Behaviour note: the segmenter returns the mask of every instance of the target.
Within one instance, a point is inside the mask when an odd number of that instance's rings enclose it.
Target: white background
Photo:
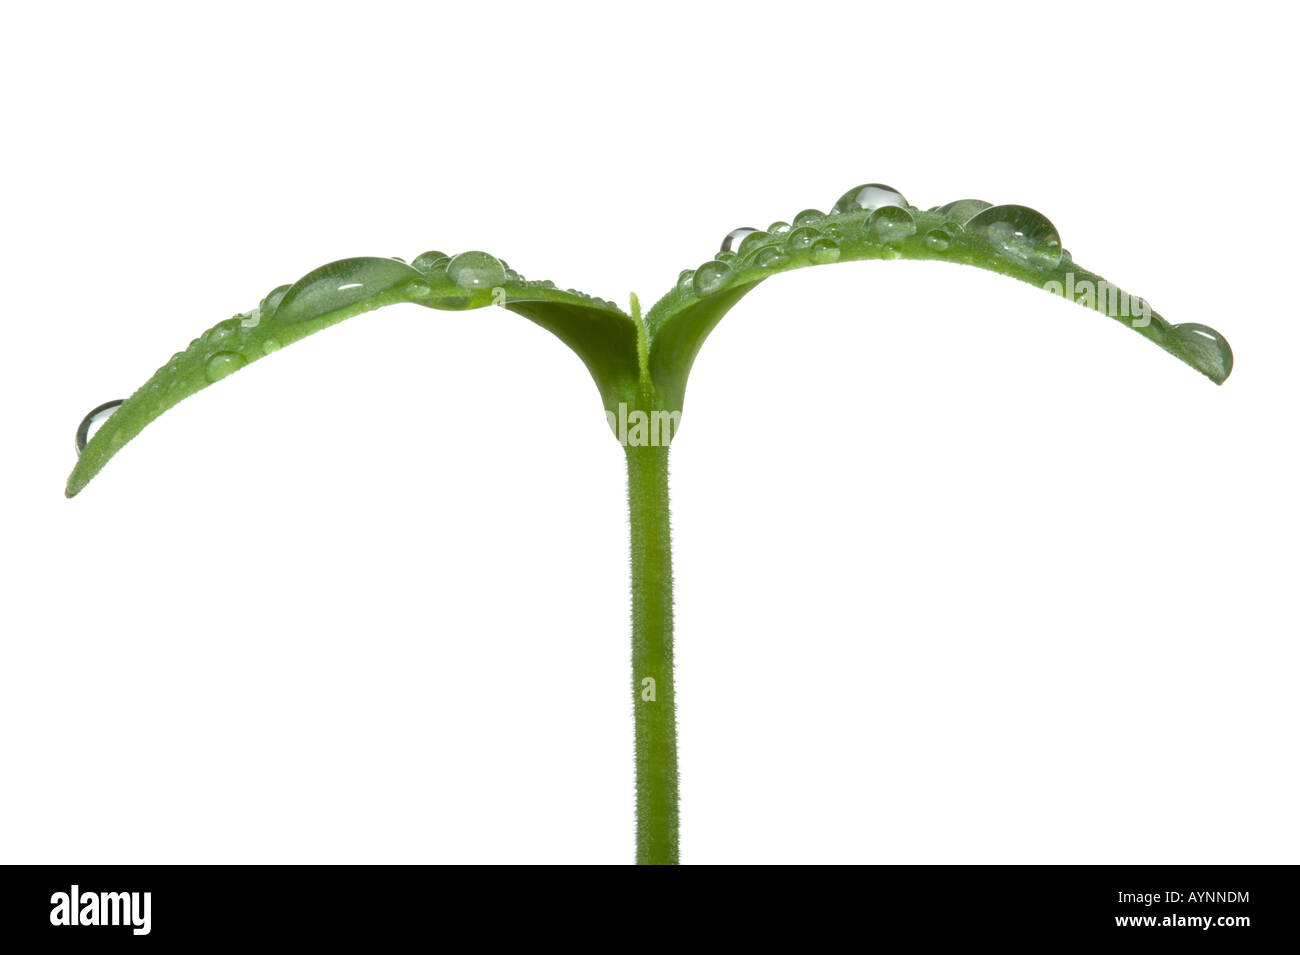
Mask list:
[[[321,263],[348,256],[489,249],[526,274],[624,302],[632,289],[649,304],[736,225],[766,226],[869,180],[893,184],[922,208],[967,196],[1036,206],[1054,220],[1076,260],[1150,300],[1169,319],[1213,324],[1233,342],[1238,370],[1221,389],[1114,321],[1002,277],[937,263],[859,263],[777,277],[733,310],[699,356],[673,458],[683,862],[1297,862],[1297,349],[1293,27],[1282,5],[1061,5],[811,4],[417,4],[24,5],[7,12],[1,51],[4,326],[0,714],[0,861],[62,863],[451,861],[628,862],[634,841],[623,461],[581,364],[544,331],[500,309],[454,314],[398,305],[315,336],[186,401],[147,429],[75,502],[62,499],[76,423],[93,404],[127,394],[190,338]]]

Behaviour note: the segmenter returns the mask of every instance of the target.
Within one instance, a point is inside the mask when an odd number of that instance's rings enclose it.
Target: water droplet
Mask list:
[[[834,205],[831,213],[836,214],[857,211],[872,211],[885,206],[906,207],[908,203],[901,193],[891,187],[882,184],[872,183],[857,186],[845,193]]]
[[[407,284],[403,291],[408,298],[415,299],[423,299],[433,294],[433,290],[427,282],[420,280],[416,280]]]
[[[816,239],[820,238],[822,234],[818,230],[808,227],[800,227],[793,230],[787,238],[787,247],[793,250],[801,250],[810,247]]]
[[[884,242],[895,242],[904,240],[915,233],[916,225],[913,217],[907,209],[894,205],[885,205],[876,209],[867,220],[867,230]]]
[[[681,292],[692,292],[694,289],[694,270],[690,269],[685,269],[680,272],[676,287]]]
[[[837,243],[833,239],[822,237],[813,242],[810,250],[813,261],[824,264],[836,261],[841,257],[841,251]]]
[[[693,284],[695,292],[701,295],[708,294],[720,288],[730,275],[732,269],[724,262],[715,261],[706,262],[696,270],[693,277]]]
[[[1049,266],[1056,266],[1061,260],[1061,241],[1055,226],[1042,214],[1028,207],[1017,205],[999,205],[983,210],[968,221],[965,227],[967,231],[981,233],[1004,255],[1023,262]]]
[[[264,355],[269,355],[278,350],[282,346],[274,339],[268,339],[262,343],[262,350]]]
[[[954,221],[959,225],[963,225],[972,217],[983,210],[991,207],[991,203],[976,199],[963,199],[948,203],[938,208],[938,213]]]
[[[715,260],[722,262],[730,262],[738,258],[737,253],[732,251],[720,251],[714,256]]]
[[[285,295],[291,287],[290,285],[281,285],[271,291],[262,301],[259,306],[260,311],[259,320],[266,320],[273,316],[280,305]]]
[[[207,331],[202,337],[203,341],[209,343],[218,343],[233,336],[241,325],[241,317],[235,317],[219,323]]]
[[[947,250],[951,246],[952,237],[950,233],[943,229],[935,229],[928,232],[925,237],[925,244],[929,249],[942,252]]]
[[[1181,350],[1191,361],[1193,366],[1221,384],[1231,373],[1233,366],[1233,354],[1226,340],[1215,329],[1196,323],[1182,323],[1172,327],[1171,331]]]
[[[423,272],[442,271],[451,257],[440,251],[428,251],[416,257],[410,265]]]
[[[119,399],[104,403],[94,408],[83,418],[77,430],[75,442],[78,455],[82,453],[91,437],[116,410],[124,403],[125,399]]]
[[[738,250],[739,254],[742,259],[749,257],[759,248],[772,243],[777,240],[769,233],[764,231],[756,231],[743,238]]]
[[[219,352],[210,357],[205,366],[205,376],[210,383],[214,383],[238,370],[246,364],[246,359],[242,354],[235,352]]]
[[[501,262],[490,254],[479,251],[468,251],[459,254],[450,260],[446,267],[447,274],[455,284],[463,288],[489,288],[500,285],[505,281],[505,268]]]
[[[887,260],[896,260],[901,258],[902,252],[897,247],[890,245],[884,245],[881,251],[881,258]]]
[[[785,254],[778,246],[766,246],[758,250],[753,256],[751,260],[753,264],[761,268],[772,268],[777,266],[783,262],[785,258]]]
[[[796,215],[793,220],[793,224],[795,227],[807,225],[825,218],[825,214],[816,209],[805,209]]]
[[[783,235],[789,232],[791,228],[790,224],[779,220],[769,225],[767,232],[773,235]]]
[[[422,279],[423,275],[412,267],[388,258],[352,258],[328,264],[309,273],[287,290],[276,312],[277,323],[299,323],[361,303],[395,287],[402,287],[413,279]]]
[[[720,251],[724,251],[739,252],[741,244],[745,238],[758,232],[758,230],[752,227],[739,227],[728,233],[723,239],[720,247]]]

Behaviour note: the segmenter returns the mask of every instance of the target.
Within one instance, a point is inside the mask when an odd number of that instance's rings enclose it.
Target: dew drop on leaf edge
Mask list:
[[[1062,255],[1060,236],[1055,227],[1044,215],[1029,207],[1018,205],[998,205],[982,210],[966,222],[965,231],[983,235],[1003,257],[1030,264],[1054,266],[1060,263]]]
[[[885,205],[877,208],[867,220],[867,230],[881,240],[887,242],[901,241],[916,233],[915,219],[907,209],[894,205]]]
[[[832,214],[838,214],[857,211],[872,211],[885,206],[907,207],[908,203],[901,193],[889,186],[877,183],[858,185],[844,193],[832,208]]]
[[[703,264],[693,274],[693,286],[696,293],[702,295],[708,294],[722,287],[732,271],[727,263],[714,260]]]
[[[207,361],[204,369],[205,377],[209,383],[214,383],[242,368],[246,363],[245,357],[237,352],[221,351],[211,356]]]
[[[446,264],[446,273],[453,283],[460,287],[474,289],[495,287],[504,283],[507,271],[501,261],[486,252],[478,251],[469,251],[458,254]]]
[[[720,251],[725,252],[735,252],[739,253],[742,242],[749,236],[758,232],[757,228],[749,227],[739,227],[728,233],[723,239],[720,246]]]

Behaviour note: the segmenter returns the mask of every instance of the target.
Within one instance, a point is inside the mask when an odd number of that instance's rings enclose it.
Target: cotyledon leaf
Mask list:
[[[961,200],[924,211],[910,205],[898,191],[880,184],[866,184],[847,191],[826,214],[812,208],[799,213],[790,223],[776,221],[765,230],[746,227],[729,232],[715,258],[681,274],[677,284],[645,316],[649,370],[664,408],[680,412],[690,369],[705,339],[729,309],[758,284],[772,275],[806,266],[871,259],[931,259],[976,266],[1028,282],[1106,314],[1124,323],[1219,384],[1232,372],[1233,354],[1224,337],[1199,323],[1172,324],[1151,309],[1146,302],[1119,289],[1092,272],[1075,265],[1052,223],[1034,209],[1018,205],[992,205],[981,200]]]
[[[75,496],[127,442],[141,432],[150,422],[188,396],[291,343],[355,315],[400,302],[411,302],[436,309],[465,310],[497,304],[520,314],[553,332],[576,352],[590,371],[608,408],[634,401],[639,377],[637,353],[638,323],[614,304],[573,290],[560,290],[548,281],[528,281],[487,252],[471,251],[450,257],[438,252],[423,253],[409,265],[397,259],[365,257],[345,259],[322,266],[292,284],[273,289],[254,309],[218,323],[173,357],[107,418],[97,432],[86,442],[90,415],[78,435],[79,459],[67,482],[66,495]]]
[[[921,212],[889,186],[868,183],[845,192],[827,214],[811,208],[765,229],[737,228],[726,236],[715,258],[680,275],[677,284],[642,318],[634,297],[631,317],[612,303],[543,282],[527,281],[488,253],[473,251],[450,257],[437,252],[424,253],[408,265],[396,259],[355,258],[324,265],[291,285],[274,289],[257,308],[217,324],[176,355],[110,416],[86,445],[68,482],[67,495],[74,496],[126,442],[178,401],[283,346],[354,315],[397,302],[413,302],[437,309],[460,310],[499,304],[552,331],[578,354],[598,385],[606,410],[647,405],[680,412],[691,367],[705,339],[731,307],[761,282],[775,274],[806,266],[871,259],[934,259],[979,267],[1029,282],[1115,318],[1220,384],[1232,371],[1233,353],[1222,335],[1202,324],[1170,324],[1146,303],[1074,263],[1051,222],[1031,208],[966,199]]]

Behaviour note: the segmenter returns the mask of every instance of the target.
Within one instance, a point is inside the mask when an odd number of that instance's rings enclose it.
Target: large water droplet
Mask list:
[[[845,193],[835,204],[832,210],[833,214],[857,211],[870,211],[886,206],[906,207],[908,203],[901,193],[887,185],[872,183],[857,186]]]
[[[695,271],[693,279],[694,290],[700,295],[709,294],[722,286],[730,275],[731,270],[728,264],[714,260],[706,263]]]
[[[948,203],[938,208],[937,212],[960,225],[964,225],[972,217],[985,209],[990,208],[992,204],[978,199],[963,199]]]
[[[258,308],[258,321],[265,321],[272,317],[281,304],[284,297],[291,287],[290,285],[281,285],[272,290],[261,302]]]
[[[387,258],[352,258],[328,264],[309,273],[287,290],[275,315],[277,323],[297,323],[313,319],[334,311],[347,308],[395,287],[423,278],[422,274],[410,266]]]
[[[124,403],[125,399],[119,399],[106,402],[92,409],[83,419],[79,425],[76,434],[75,442],[78,455],[82,453],[93,434]]]
[[[468,251],[459,254],[450,260],[446,267],[447,276],[457,285],[463,288],[489,288],[501,285],[505,280],[506,272],[502,262],[490,254],[479,251]]]
[[[678,291],[684,293],[694,291],[694,270],[690,269],[685,269],[680,272],[676,287]]]
[[[444,252],[434,250],[423,253],[415,258],[411,264],[421,272],[442,271],[450,258]]]
[[[1220,384],[1229,376],[1233,367],[1233,357],[1231,349],[1226,340],[1215,329],[1196,323],[1182,323],[1172,327],[1171,333],[1183,350],[1192,360],[1192,364]]]
[[[783,235],[789,232],[791,228],[790,223],[779,220],[770,224],[766,231],[773,235]]]
[[[816,209],[805,209],[798,213],[793,220],[793,226],[797,227],[806,225],[826,218],[826,214]]]
[[[749,227],[739,227],[728,233],[723,239],[720,247],[720,251],[724,251],[739,252],[741,244],[745,238],[758,232],[757,228]]]
[[[983,234],[1005,256],[1026,263],[1050,267],[1058,264],[1061,259],[1061,241],[1055,226],[1042,214],[1031,208],[1018,205],[999,205],[983,210],[969,220],[965,226],[966,231]]]
[[[205,366],[205,378],[211,383],[218,381],[243,367],[246,363],[245,357],[237,352],[218,352],[209,358]]]
[[[892,204],[876,208],[867,221],[867,230],[884,242],[896,242],[904,240],[915,233],[916,225],[913,217],[907,209]]]

